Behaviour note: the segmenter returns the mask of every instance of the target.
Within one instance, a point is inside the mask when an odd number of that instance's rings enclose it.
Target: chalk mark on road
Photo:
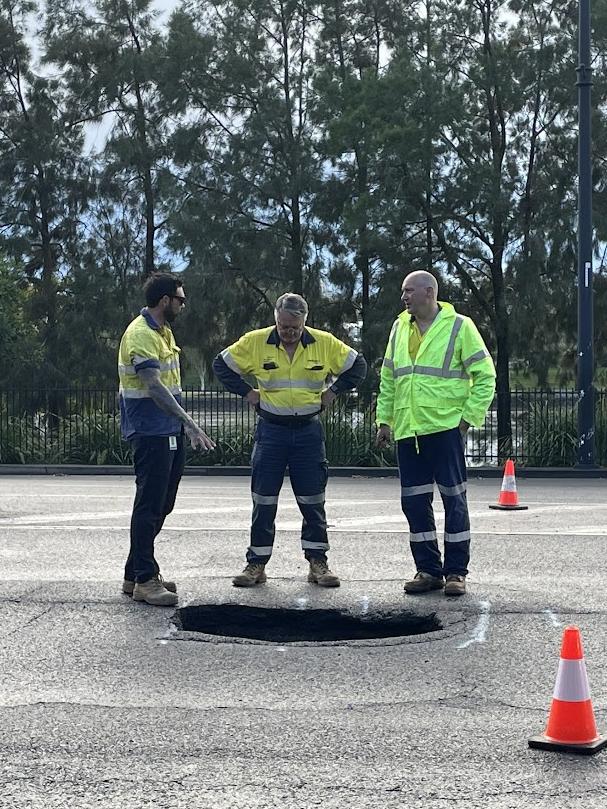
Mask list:
[[[555,613],[551,610],[547,608],[542,611],[547,617],[551,623],[554,628],[561,628],[562,624],[558,619]]]
[[[478,623],[473,632],[472,637],[460,643],[457,647],[458,649],[462,649],[466,648],[474,643],[485,643],[490,623],[490,617],[491,603],[488,601],[480,601],[479,604],[481,611]]]

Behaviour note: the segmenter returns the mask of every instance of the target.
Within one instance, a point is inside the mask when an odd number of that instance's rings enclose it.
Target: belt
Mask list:
[[[309,416],[282,416],[268,413],[264,411],[257,410],[258,414],[260,418],[269,423],[292,428],[301,428],[306,426],[319,420],[318,414],[313,414]]]

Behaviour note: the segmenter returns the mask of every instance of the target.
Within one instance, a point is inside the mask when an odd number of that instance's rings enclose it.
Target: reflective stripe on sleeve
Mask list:
[[[437,484],[439,490],[443,495],[448,496],[456,496],[463,493],[467,491],[467,486],[466,481],[455,486],[448,487],[440,484]]]
[[[220,354],[221,357],[229,368],[234,372],[241,375],[241,371],[239,367],[231,355],[228,349],[224,349]]]
[[[351,368],[354,364],[358,355],[358,352],[351,348],[341,369],[337,374],[340,375]]]
[[[434,484],[432,483],[414,486],[406,487],[401,487],[401,497],[410,497],[419,495],[424,494],[432,493],[434,489]]]
[[[467,368],[474,363],[489,357],[489,352],[483,349],[477,352],[466,359],[463,362],[464,367]]]
[[[149,362],[151,358],[136,358],[133,359],[137,361],[132,365],[119,365],[119,373],[123,373],[125,375],[136,375],[137,371],[137,366],[144,362]],[[179,369],[179,359],[174,359],[169,362],[161,363],[158,362],[154,367],[158,369],[160,372],[164,372]]]
[[[429,542],[437,540],[437,535],[435,530],[433,531],[422,532],[414,533],[410,533],[410,542]]]
[[[469,541],[471,537],[470,530],[460,532],[456,533],[449,533],[445,532],[444,538],[446,542],[455,543]]]

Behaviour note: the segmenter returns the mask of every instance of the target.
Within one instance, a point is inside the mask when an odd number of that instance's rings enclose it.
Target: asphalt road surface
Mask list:
[[[603,809],[607,804],[607,750],[591,758],[528,749],[528,738],[544,730],[552,698],[564,626],[575,623],[581,630],[598,731],[607,733],[606,585],[607,507],[604,481],[518,481],[519,495],[529,511],[506,513],[488,509],[498,496],[499,480],[471,480],[468,488],[474,540],[467,595],[449,600],[441,592],[415,598],[404,594],[401,583],[413,573],[396,479],[331,478],[328,493],[332,569],[342,577],[342,588],[326,591],[308,583],[298,538],[300,519],[287,481],[282,492],[275,549],[266,584],[248,591],[231,587],[231,577],[243,568],[250,513],[247,477],[184,478],[175,508],[156,544],[163,575],[178,582],[181,607],[253,607],[276,610],[334,610],[363,621],[385,621],[398,616],[427,621],[436,631],[379,639],[322,641],[253,640],[180,630],[175,611],[135,603],[119,593],[134,489],[132,477],[18,477],[0,477],[0,808],[5,809],[182,809],[387,809],[467,807],[474,809]],[[271,636],[273,612],[244,622]],[[442,528],[442,507],[437,496],[438,526]]]

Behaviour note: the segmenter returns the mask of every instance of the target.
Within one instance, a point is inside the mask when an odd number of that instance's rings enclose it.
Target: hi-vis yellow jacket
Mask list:
[[[392,428],[395,440],[447,430],[458,426],[462,419],[475,426],[481,426],[495,393],[495,368],[480,334],[471,319],[456,312],[451,304],[439,302],[441,311],[425,334],[415,360],[411,359],[408,348],[412,317],[406,312],[399,316],[392,327],[381,372],[380,390],[376,411],[377,424],[387,424]]]

